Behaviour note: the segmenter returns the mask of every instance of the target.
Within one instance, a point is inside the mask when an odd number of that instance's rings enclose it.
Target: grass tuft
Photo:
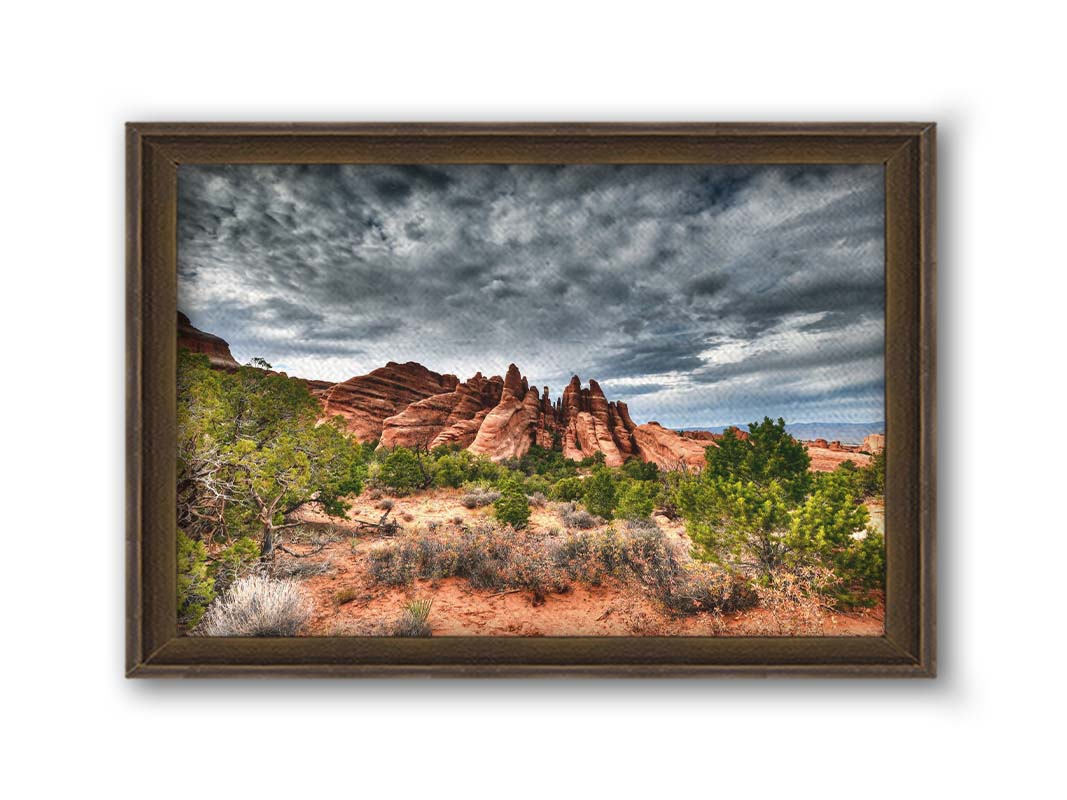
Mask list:
[[[294,580],[280,580],[254,574],[236,580],[222,597],[213,602],[196,630],[197,634],[205,636],[248,637],[294,636],[311,616],[311,601]]]
[[[411,600],[405,607],[404,612],[395,624],[392,632],[395,637],[428,637],[432,635],[431,628],[428,622],[428,617],[432,608],[433,600],[425,598]]]

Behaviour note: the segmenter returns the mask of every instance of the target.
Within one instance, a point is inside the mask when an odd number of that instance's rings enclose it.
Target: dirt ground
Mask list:
[[[433,599],[429,622],[433,636],[659,636],[764,635],[790,632],[782,628],[768,611],[760,609],[719,616],[705,613],[681,617],[668,613],[657,599],[639,586],[614,582],[596,586],[574,583],[566,593],[547,595],[539,605],[528,591],[497,592],[472,588],[465,579],[418,580],[411,586],[395,587],[376,582],[368,568],[368,550],[377,542],[388,538],[359,528],[355,520],[377,521],[383,512],[367,493],[356,499],[345,521],[331,519],[314,512],[302,512],[308,528],[294,535],[286,546],[297,554],[319,549],[310,540],[326,541],[326,545],[307,560],[329,561],[329,571],[301,581],[314,600],[313,616],[303,633],[310,636],[380,635],[400,616],[406,603],[415,598]],[[407,531],[426,528],[431,521],[447,527],[458,517],[468,523],[490,515],[487,508],[468,510],[461,505],[462,490],[437,490],[407,498],[393,498],[392,515]],[[815,635],[871,636],[883,633],[884,607],[880,604],[872,609],[826,615]],[[531,508],[530,530],[548,538],[565,535],[560,520],[551,507]],[[668,536],[689,542],[681,523],[656,516],[656,522]],[[292,558],[281,552],[278,558]]]

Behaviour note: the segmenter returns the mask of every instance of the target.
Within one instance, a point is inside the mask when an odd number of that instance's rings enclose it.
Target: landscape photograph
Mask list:
[[[885,177],[882,165],[534,164],[182,165],[178,168],[177,614],[183,635],[216,637],[675,636],[881,636],[885,611]]]

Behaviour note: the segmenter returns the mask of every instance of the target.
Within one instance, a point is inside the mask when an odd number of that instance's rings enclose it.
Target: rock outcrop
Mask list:
[[[541,413],[541,400],[536,388],[531,389],[526,379],[522,377],[516,365],[510,364],[505,378],[500,401],[485,417],[473,441],[468,448],[471,452],[497,460],[518,458],[525,454],[534,442]]]
[[[436,373],[415,362],[401,364],[390,362],[366,375],[354,377],[325,390],[320,396],[325,417],[342,416],[348,430],[362,441],[376,440],[382,437],[385,419],[400,413],[412,404],[439,394],[455,392],[459,382],[456,376]]]
[[[871,456],[860,452],[858,447],[850,448],[843,446],[836,448],[830,446],[820,447],[817,443],[824,440],[817,440],[809,442],[803,442],[810,460],[810,469],[817,472],[833,471],[846,461],[850,461],[859,468],[870,463]]]
[[[619,466],[628,458],[638,454],[633,432],[636,427],[629,415],[625,402],[609,402],[599,384],[594,380],[590,380],[588,388],[582,388],[580,379],[575,375],[564,390],[561,401],[556,408],[556,418],[564,456],[573,460],[579,460],[603,453],[607,466]]]
[[[381,420],[381,446],[388,449],[397,446],[431,448],[441,445],[455,445],[495,460],[521,458],[534,443],[546,449],[561,448],[567,457],[578,461],[602,453],[607,466],[619,466],[628,458],[641,455],[633,436],[634,424],[624,403],[609,402],[597,381],[591,381],[585,389],[577,376],[573,377],[559,402],[553,404],[548,387],[532,387],[515,364],[510,364],[504,379],[497,376],[486,379],[479,373],[470,379],[445,391],[423,397]],[[350,418],[362,424],[365,420],[354,411],[367,398],[352,396],[350,389],[343,389]],[[328,413],[336,406],[337,390],[328,390],[323,396]],[[367,376],[353,380],[365,385]],[[349,428],[360,435],[354,423]]]
[[[230,351],[228,343],[224,339],[200,330],[193,326],[187,316],[179,311],[177,315],[177,332],[179,348],[185,348],[194,353],[206,354],[212,367],[227,370],[236,370],[239,366]]]
[[[869,434],[864,439],[861,448],[864,451],[873,455],[882,452],[885,448],[885,434]]]
[[[705,430],[680,430],[675,432],[684,438],[704,442],[710,444],[721,438],[721,434],[717,434],[713,432]]]
[[[699,441],[686,437],[653,421],[636,427],[632,433],[642,460],[655,463],[661,469],[667,470],[690,469],[700,469],[706,464],[704,449],[714,442]]]

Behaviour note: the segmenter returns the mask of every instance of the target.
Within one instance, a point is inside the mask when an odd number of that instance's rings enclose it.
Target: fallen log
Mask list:
[[[352,520],[354,521],[360,529],[366,529],[375,530],[381,534],[387,536],[391,536],[395,535],[401,530],[401,526],[394,520],[388,520],[390,511],[386,511],[377,522],[373,522],[356,518]]]

